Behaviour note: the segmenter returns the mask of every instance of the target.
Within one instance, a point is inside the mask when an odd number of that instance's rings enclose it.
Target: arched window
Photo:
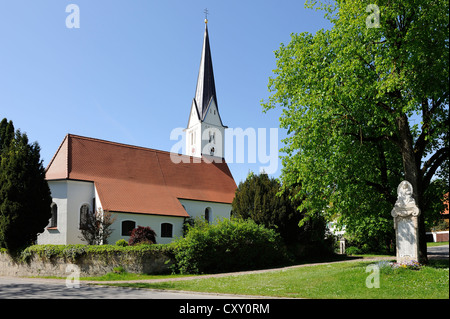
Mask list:
[[[173,237],[173,225],[170,223],[162,223],[161,226],[161,237]]]
[[[92,213],[89,204],[83,204],[80,208],[80,229],[82,230],[86,230],[87,228],[88,223],[91,221]]]
[[[133,229],[136,228],[136,222],[129,220],[124,220],[126,221],[122,221],[121,228],[122,229],[121,234],[123,236],[130,236]]]
[[[50,228],[56,228],[57,226],[57,217],[58,209],[56,204],[54,203],[52,203],[51,208],[51,213],[52,215],[50,221]]]
[[[205,209],[205,219],[207,223],[210,223],[211,215],[211,207],[210,209],[209,207]]]

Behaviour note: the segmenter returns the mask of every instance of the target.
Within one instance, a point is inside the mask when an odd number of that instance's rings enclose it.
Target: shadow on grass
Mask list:
[[[430,267],[438,269],[447,268],[449,268],[449,259],[430,259],[428,265],[427,263],[427,267]]]

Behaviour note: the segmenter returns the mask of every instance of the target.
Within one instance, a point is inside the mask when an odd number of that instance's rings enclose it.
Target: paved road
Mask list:
[[[445,258],[449,258],[449,245],[444,245],[440,246],[428,247],[427,252],[428,250],[428,256],[430,259]]]
[[[52,280],[28,278],[0,277],[0,299],[72,299],[226,299],[245,298],[240,296],[207,294],[180,292],[171,292],[155,290],[93,286],[85,285],[81,282],[80,288],[67,288],[64,280]]]

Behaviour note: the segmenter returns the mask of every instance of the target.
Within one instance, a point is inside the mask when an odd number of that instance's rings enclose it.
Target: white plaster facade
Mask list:
[[[83,204],[89,205],[91,211],[102,207],[101,202],[97,193],[93,182],[66,180],[48,181],[53,200],[53,203],[57,205],[57,226],[53,228],[48,227],[44,232],[38,236],[38,244],[86,244],[81,238],[81,233],[79,228],[80,220],[80,210]],[[166,244],[171,242],[177,238],[183,236],[183,224],[186,219],[182,217],[159,215],[116,212],[112,212],[116,218],[112,226],[113,232],[108,239],[108,244],[114,244],[117,240],[122,239],[128,241],[129,237],[122,234],[122,226],[124,221],[131,221],[135,222],[135,226],[148,226],[154,230],[157,236],[156,241],[160,244]],[[205,212],[208,208],[209,222],[213,223],[219,219],[230,218],[231,212],[231,204],[201,201],[184,199],[178,199],[192,219],[193,218],[205,218]],[[162,237],[162,224],[172,224],[172,237]]]
[[[53,229],[47,228],[43,233],[38,236],[38,244],[81,244],[86,243],[80,240],[81,233],[79,229],[80,211],[82,205],[87,204],[92,212],[97,207],[102,207],[98,199],[93,182],[78,181],[70,180],[58,180],[48,182],[53,200],[53,203],[57,205],[57,226]]]
[[[200,157],[204,155],[214,156],[220,158],[224,158],[225,128],[222,124],[218,110],[214,100],[212,100],[203,121],[199,120],[199,116],[194,103],[192,105],[187,129],[186,130],[186,154],[191,156]]]

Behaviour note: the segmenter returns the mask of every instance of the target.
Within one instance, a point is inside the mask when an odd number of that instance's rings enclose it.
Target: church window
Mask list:
[[[82,230],[86,230],[90,218],[89,214],[92,214],[91,210],[90,212],[90,208],[89,204],[83,204],[80,209],[80,229]]]
[[[136,222],[128,220],[124,220],[126,221],[122,221],[121,228],[122,229],[121,234],[123,236],[130,236],[133,229],[136,228]]]
[[[57,217],[58,209],[56,204],[54,203],[52,203],[51,207],[51,211],[52,215],[50,221],[50,228],[56,228],[57,226]]]
[[[205,209],[205,219],[207,223],[210,223],[211,214],[211,210],[209,207]]]
[[[170,223],[162,223],[161,226],[161,237],[173,237],[173,225]]]

